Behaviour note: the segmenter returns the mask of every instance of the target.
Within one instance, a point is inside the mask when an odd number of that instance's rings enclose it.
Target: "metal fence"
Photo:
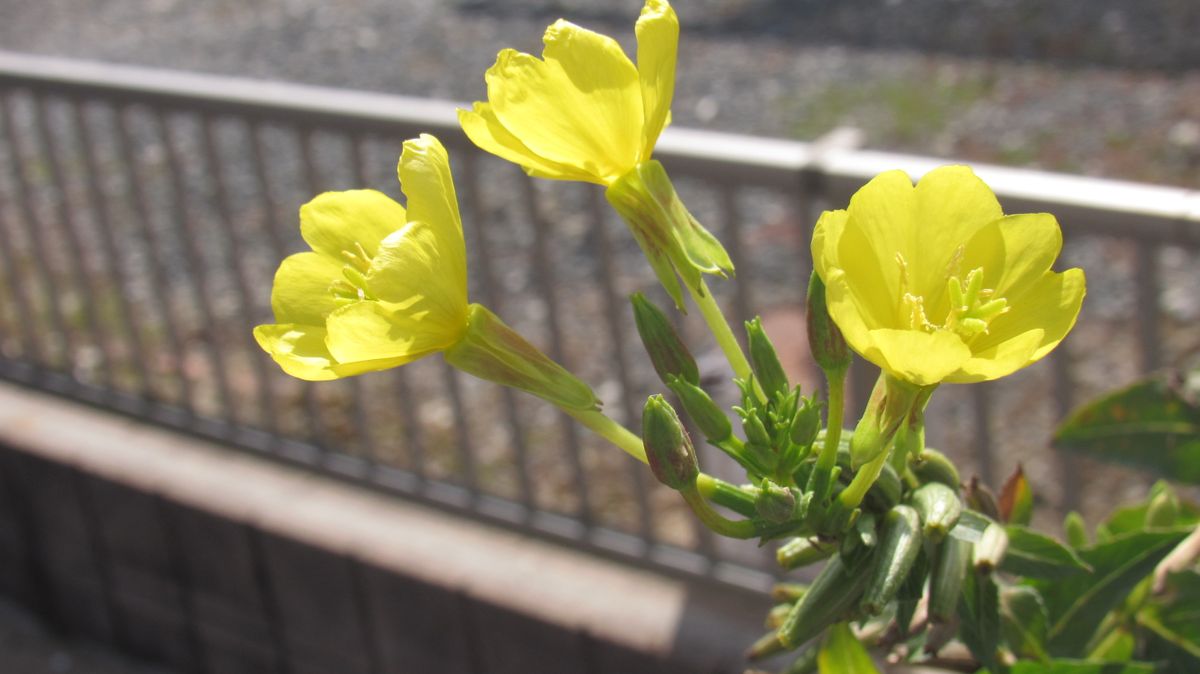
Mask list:
[[[307,384],[284,377],[252,341],[251,326],[268,321],[271,274],[284,255],[302,249],[295,212],[320,190],[371,187],[399,196],[393,169],[403,139],[426,131],[439,136],[451,152],[468,241],[472,295],[595,386],[613,417],[634,425],[644,396],[658,389],[638,345],[624,297],[634,290],[658,291],[635,246],[594,186],[532,181],[514,167],[476,151],[459,131],[449,102],[105,65],[0,52],[0,376],[495,521],[636,561],[720,581],[760,587],[770,576],[770,554],[705,535],[671,493],[652,485],[645,470],[539,401],[456,374],[436,358],[343,382]],[[1107,504],[1131,479],[1047,450],[1051,426],[1076,400],[1199,351],[1200,192],[987,166],[977,167],[1010,212],[1048,211],[1057,215],[1066,232],[1065,262],[1088,270],[1090,294],[1077,330],[1050,359],[1004,381],[940,392],[930,410],[930,438],[993,483],[1021,460],[1051,507],[1089,509],[1090,498]],[[684,200],[723,239],[739,271],[737,283],[715,283],[718,297],[737,319],[763,313],[785,357],[808,386],[820,384],[805,361],[800,314],[810,262],[807,247],[811,225],[822,207],[842,207],[854,190],[877,172],[898,167],[918,176],[940,160],[843,148],[835,139],[810,144],[674,129],[664,134],[656,153],[679,183]],[[716,353],[695,316],[680,323],[697,352]],[[874,379],[869,367],[856,367],[853,396],[858,407]],[[729,475],[719,456],[704,454],[705,469]],[[723,365],[703,366],[713,382],[729,379]]]

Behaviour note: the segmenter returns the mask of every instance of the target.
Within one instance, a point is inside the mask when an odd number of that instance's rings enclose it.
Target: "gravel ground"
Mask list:
[[[973,14],[947,2],[811,3],[802,12],[789,3],[760,0],[682,0],[676,3],[684,21],[674,119],[683,126],[808,139],[844,123],[862,127],[870,147],[1191,186],[1200,176],[1200,71],[1187,67],[1192,41],[1169,37],[1200,20],[1190,3],[1167,0],[1133,11],[1119,0],[1106,0],[1101,22],[1069,1],[1039,3],[1040,11],[1025,11],[1021,2],[989,3]],[[502,46],[537,51],[542,28],[559,15],[616,36],[629,50],[638,0],[598,4],[575,0],[346,0],[336,3],[305,0],[183,2],[179,0],[0,0],[0,42],[4,48],[175,68],[305,82],[459,100],[479,99],[484,93],[482,74]],[[935,46],[969,52],[966,36],[1008,30],[1010,39],[980,41],[997,60],[983,60],[905,50],[904,45],[929,46],[928,25],[949,25]],[[1170,72],[1077,65],[1087,56],[1109,62],[1179,62]],[[1029,58],[1075,55],[1076,65],[1065,66]],[[893,45],[887,50],[838,46],[833,41]],[[1036,36],[1067,33],[1073,37],[1063,45]]]

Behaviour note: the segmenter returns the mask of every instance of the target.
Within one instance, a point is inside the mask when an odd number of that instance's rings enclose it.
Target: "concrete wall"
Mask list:
[[[94,637],[181,671],[218,674],[566,673],[605,674],[741,672],[740,652],[757,634],[766,606],[761,597],[670,578],[450,515],[35,392],[0,383],[0,593],[14,597],[66,633]]]

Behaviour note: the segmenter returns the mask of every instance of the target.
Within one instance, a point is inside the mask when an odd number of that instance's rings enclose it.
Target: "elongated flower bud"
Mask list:
[[[820,413],[820,405],[809,398],[802,398],[789,430],[790,440],[797,445],[802,446],[810,445],[815,441],[820,429],[821,422]]]
[[[668,375],[666,384],[678,397],[686,413],[709,442],[719,444],[729,439],[732,435],[732,424],[725,412],[721,410],[708,394],[698,386],[681,378]]]
[[[640,293],[634,293],[630,298],[633,308],[636,327],[644,346],[659,377],[664,383],[669,385],[668,376],[674,376],[694,385],[699,385],[699,371],[695,360],[664,313]]]
[[[962,503],[956,491],[939,482],[932,482],[922,486],[913,492],[911,499],[913,505],[921,516],[925,537],[934,542],[940,542],[957,523],[962,511]]]
[[[776,554],[777,561],[784,570],[791,570],[812,564],[827,558],[837,551],[837,546],[833,544],[818,544],[807,538],[793,538],[779,547]]]
[[[697,458],[690,439],[670,404],[660,394],[648,398],[643,411],[643,439],[650,468],[657,479],[663,484],[675,490],[680,490],[695,484],[699,471]]]
[[[956,489],[960,486],[960,478],[956,466],[945,455],[938,451],[930,448],[925,448],[909,462],[909,466],[914,474],[921,483],[938,482]]]
[[[815,269],[811,274],[807,292],[806,326],[810,350],[819,367],[826,372],[843,372],[850,366],[853,355],[840,330],[829,315],[826,302],[825,285]]]
[[[971,543],[949,536],[938,547],[930,574],[928,611],[931,621],[943,623],[949,623],[954,617],[972,551]]]
[[[973,566],[978,573],[989,574],[999,567],[1007,551],[1008,543],[1008,536],[1003,526],[992,522],[985,529],[979,541],[974,545]]]
[[[1085,521],[1080,513],[1076,511],[1071,511],[1066,516],[1063,523],[1067,541],[1072,547],[1079,548],[1087,547],[1090,543]]]
[[[898,504],[887,513],[882,544],[875,555],[870,578],[861,603],[863,611],[869,615],[878,615],[893,598],[908,575],[921,549],[922,539],[919,516],[913,508]]]
[[[787,376],[779,360],[773,345],[763,329],[761,318],[757,317],[745,323],[745,328],[747,333],[751,364],[754,373],[769,398],[773,399],[778,395],[787,395],[790,388]]]

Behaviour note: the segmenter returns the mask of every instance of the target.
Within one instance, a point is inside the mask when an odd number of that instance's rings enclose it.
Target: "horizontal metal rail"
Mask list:
[[[452,148],[471,255],[473,294],[514,320],[552,355],[607,388],[613,415],[632,425],[643,397],[654,389],[622,303],[629,290],[652,287],[596,188],[536,184],[512,167],[475,151],[458,126],[453,102],[0,52],[0,375],[458,510],[676,572],[761,588],[772,573],[759,552],[679,528],[647,484],[645,473],[525,397],[491,391],[434,362],[339,383],[306,386],[282,376],[250,340],[250,326],[269,320],[270,272],[285,254],[302,249],[294,224],[296,206],[324,189],[392,185],[400,139],[433,132]],[[695,211],[721,234],[739,268],[738,286],[715,289],[741,319],[775,307],[802,307],[811,227],[819,208],[842,207],[854,191],[882,170],[901,169],[916,177],[945,161],[927,157],[860,150],[843,133],[809,143],[671,128],[661,137],[655,153],[678,179]],[[1110,322],[1127,332],[1138,372],[1170,362],[1162,307],[1161,252],[1170,246],[1194,257],[1200,245],[1200,191],[974,164],[1010,212],[1051,211],[1063,223],[1068,246],[1100,241],[1127,265],[1135,299],[1131,316]],[[990,384],[944,404],[943,417],[970,419],[962,439],[983,478],[994,481],[1007,458],[994,407],[1015,397]],[[1095,353],[1073,353],[1066,343],[1051,359],[1045,386],[1017,401],[1062,416],[1071,406],[1074,386]],[[1063,507],[1078,504],[1084,480],[1072,465],[1062,465]],[[854,398],[860,404],[874,376],[859,366]],[[699,340],[695,317],[687,318],[684,333]]]

